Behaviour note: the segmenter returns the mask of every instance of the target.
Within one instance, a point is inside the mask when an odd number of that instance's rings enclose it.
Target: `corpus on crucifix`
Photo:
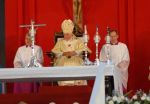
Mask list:
[[[73,0],[73,18],[75,25],[80,26],[78,27],[82,29],[82,0]]]

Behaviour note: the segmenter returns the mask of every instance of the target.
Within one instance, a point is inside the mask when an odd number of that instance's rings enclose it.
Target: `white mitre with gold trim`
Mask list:
[[[69,33],[69,34],[73,32],[74,26],[74,22],[73,24],[72,20],[68,19],[69,20],[66,19],[62,22],[61,27],[64,34]]]

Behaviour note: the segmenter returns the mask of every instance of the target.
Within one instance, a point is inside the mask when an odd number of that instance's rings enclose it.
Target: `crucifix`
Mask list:
[[[82,24],[82,0],[73,0],[73,18],[75,25],[79,26],[79,28],[83,29]]]

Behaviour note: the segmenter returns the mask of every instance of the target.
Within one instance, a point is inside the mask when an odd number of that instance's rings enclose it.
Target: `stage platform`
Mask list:
[[[51,102],[55,102],[57,104],[73,104],[74,102],[78,102],[80,104],[88,104],[89,102],[92,90],[92,88],[88,86],[57,86],[44,86],[39,88],[39,93],[25,94],[6,94],[0,95],[0,104],[17,104],[21,101],[23,101],[27,103],[28,104],[49,104]]]

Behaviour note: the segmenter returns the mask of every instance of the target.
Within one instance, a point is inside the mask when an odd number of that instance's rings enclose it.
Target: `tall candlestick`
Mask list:
[[[94,39],[96,46],[96,58],[94,63],[95,65],[99,65],[98,50],[98,45],[100,41],[100,38],[98,30],[98,25],[96,28],[96,33],[94,37]]]
[[[88,43],[89,37],[87,31],[87,26],[85,24],[84,29],[84,36],[83,34],[84,43]]]
[[[86,25],[84,27],[84,33],[83,38],[86,49],[85,52],[84,64],[87,65],[91,65],[92,63],[88,58],[88,45],[87,47],[89,39],[89,38]]]

